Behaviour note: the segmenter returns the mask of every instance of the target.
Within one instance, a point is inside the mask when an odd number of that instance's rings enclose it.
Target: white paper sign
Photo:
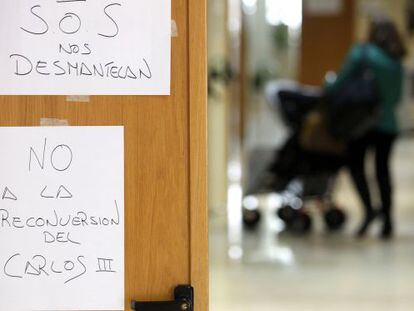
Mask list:
[[[0,310],[14,311],[41,310],[124,310],[124,170],[123,127],[39,127],[35,128],[0,128],[0,249]]]
[[[33,95],[49,94],[54,95],[170,95],[171,0],[149,0],[143,1],[129,0],[3,0],[0,15],[0,94]]]

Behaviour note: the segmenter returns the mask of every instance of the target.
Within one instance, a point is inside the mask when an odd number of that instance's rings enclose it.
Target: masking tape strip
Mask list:
[[[69,126],[69,121],[67,120],[51,118],[41,118],[40,121],[40,126]]]
[[[178,37],[178,28],[177,24],[175,20],[171,20],[171,37]]]
[[[90,96],[78,95],[70,95],[72,96],[67,96],[66,99],[67,102],[76,102],[89,103],[91,99]]]

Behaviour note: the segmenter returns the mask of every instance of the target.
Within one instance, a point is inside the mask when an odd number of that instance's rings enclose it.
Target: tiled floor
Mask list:
[[[399,140],[394,159],[394,173],[396,185],[396,215],[397,231],[396,238],[390,242],[382,242],[375,237],[378,227],[374,227],[369,238],[360,241],[354,239],[353,233],[361,216],[357,199],[350,185],[347,174],[341,174],[337,186],[337,201],[346,208],[350,219],[343,234],[327,235],[319,224],[320,216],[316,211],[314,217],[317,224],[313,233],[306,237],[296,237],[280,233],[281,224],[274,215],[273,206],[274,196],[262,197],[262,208],[265,216],[258,230],[251,232],[241,231],[237,221],[232,220],[229,232],[225,214],[212,216],[210,229],[211,269],[211,311],[220,311],[315,310],[319,311],[328,310],[414,310],[414,138]],[[233,210],[228,214],[239,218],[238,206],[233,206]]]

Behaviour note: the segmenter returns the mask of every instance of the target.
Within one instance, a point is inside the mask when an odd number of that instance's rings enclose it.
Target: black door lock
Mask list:
[[[131,306],[132,310],[141,311],[194,311],[194,290],[192,286],[188,285],[180,285],[175,288],[174,293],[175,301],[145,302],[132,301]]]

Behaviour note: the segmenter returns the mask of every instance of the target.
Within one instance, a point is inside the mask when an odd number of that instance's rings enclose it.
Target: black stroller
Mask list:
[[[271,105],[276,107],[283,120],[290,130],[289,137],[280,149],[276,151],[272,161],[247,189],[246,196],[274,192],[280,194],[282,203],[276,214],[285,224],[287,230],[297,233],[305,233],[311,230],[312,221],[307,204],[311,199],[323,213],[326,228],[330,231],[340,230],[346,222],[346,213],[332,201],[332,192],[336,175],[343,164],[343,158],[339,155],[306,151],[301,145],[299,136],[305,119],[308,114],[316,109],[320,109],[322,95],[321,91],[294,86],[292,87],[274,87],[267,91],[267,99]],[[243,206],[243,221],[246,228],[253,228],[260,222],[261,214],[259,209],[253,209]]]

